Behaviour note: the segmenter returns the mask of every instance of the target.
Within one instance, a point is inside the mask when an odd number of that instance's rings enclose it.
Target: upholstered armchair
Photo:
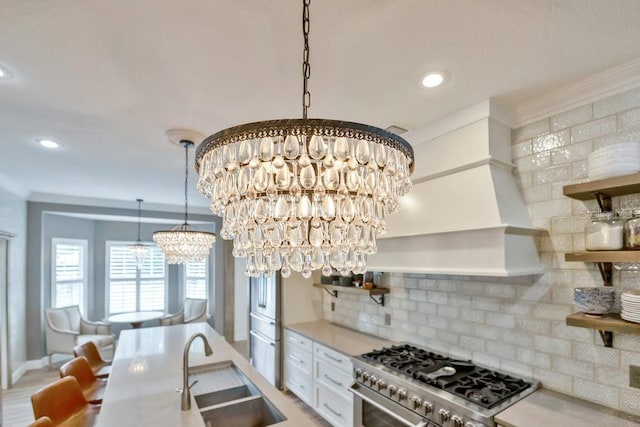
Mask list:
[[[111,331],[111,325],[104,322],[94,322],[83,319],[78,306],[68,306],[70,307],[54,308],[45,309],[45,325],[47,354],[49,358],[49,365],[51,365],[52,359],[52,355],[56,353],[65,354],[73,354],[73,348],[91,340],[100,350],[114,345],[114,336]]]
[[[207,299],[198,299],[186,298],[182,309],[178,312],[174,314],[168,314],[163,316],[159,320],[161,326],[167,326],[186,323],[190,323],[205,322],[207,317]]]

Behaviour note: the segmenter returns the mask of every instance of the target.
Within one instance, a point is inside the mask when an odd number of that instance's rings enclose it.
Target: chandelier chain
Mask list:
[[[187,198],[188,190],[188,153],[189,147],[193,144],[189,141],[183,141],[183,145],[185,148],[185,172],[184,195],[185,206],[184,217],[184,221],[185,227],[188,223],[188,196]]]
[[[302,98],[303,110],[303,118],[307,120],[307,111],[310,106],[311,100],[311,95],[308,86],[308,80],[310,76],[310,64],[309,60],[310,54],[309,40],[310,18],[309,8],[310,0],[303,0],[304,5],[303,10],[303,16],[302,23],[304,39],[303,64],[302,70],[303,72],[303,94]]]
[[[142,203],[143,199],[136,199],[138,203],[138,218],[137,237],[137,241],[141,241],[140,233],[141,231],[141,224],[140,226],[141,219],[140,221],[141,215],[141,201]]]

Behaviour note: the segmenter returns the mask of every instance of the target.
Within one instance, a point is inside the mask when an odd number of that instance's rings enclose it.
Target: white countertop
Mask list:
[[[639,422],[626,418],[632,418],[621,412],[566,395],[548,390],[540,389],[495,416],[496,422],[506,427],[537,427],[541,426],[582,427],[587,426],[610,427],[637,427]]]
[[[291,324],[286,325],[285,328],[298,333],[310,339],[333,349],[344,354],[351,355],[360,355],[372,351],[372,350],[390,346],[397,343],[370,335],[329,322],[324,319],[315,321]]]
[[[191,324],[126,330],[121,333],[114,358],[112,370],[104,396],[98,420],[97,427],[185,426],[194,427],[205,427],[192,395],[192,409],[188,411],[180,411],[180,395],[175,389],[182,386],[182,361],[184,345],[194,333],[201,332],[205,334],[214,352],[209,358],[205,356],[201,339],[197,339],[192,345],[189,360],[190,367],[231,360],[246,375],[287,419],[276,426],[305,426],[314,424],[300,409],[252,368],[246,360],[206,323]]]

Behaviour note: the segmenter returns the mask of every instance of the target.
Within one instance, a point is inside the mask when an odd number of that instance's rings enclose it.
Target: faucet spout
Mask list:
[[[201,338],[204,344],[205,356],[211,356],[213,352],[204,333],[194,333],[189,339],[185,345],[183,356],[183,385],[181,393],[181,408],[183,411],[187,411],[191,409],[191,401],[190,386],[188,383],[188,356],[191,345],[196,338]]]

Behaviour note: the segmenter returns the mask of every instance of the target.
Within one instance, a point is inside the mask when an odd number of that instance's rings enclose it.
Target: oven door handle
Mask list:
[[[349,389],[349,391],[361,399],[365,401],[390,416],[399,421],[404,425],[410,427],[427,427],[429,423],[426,421],[421,421],[416,424],[411,423],[387,408],[380,404],[372,400],[360,392],[356,388],[358,383],[353,383]]]

